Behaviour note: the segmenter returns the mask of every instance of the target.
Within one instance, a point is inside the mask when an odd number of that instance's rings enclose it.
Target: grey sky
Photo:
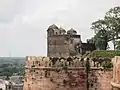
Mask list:
[[[0,0],[0,49],[0,56],[8,56],[11,51],[11,56],[17,56],[36,55],[45,56],[47,51],[46,40],[46,31],[49,25],[53,24],[53,23],[66,29],[67,30],[71,28],[73,28],[78,31],[78,33],[82,35],[82,40],[84,41],[88,38],[89,38],[93,35],[93,31],[90,30],[91,23],[96,20],[97,20],[104,17],[106,11],[115,6],[120,6],[120,0]]]

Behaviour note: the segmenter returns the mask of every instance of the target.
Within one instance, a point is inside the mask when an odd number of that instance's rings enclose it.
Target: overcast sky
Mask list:
[[[84,41],[88,38],[90,38],[94,34],[92,30],[90,30],[91,23],[94,21],[104,17],[106,11],[115,6],[120,6],[120,0],[0,0],[0,56],[9,56],[10,52],[12,56],[22,56],[33,55],[46,56],[47,50],[46,39],[46,31],[49,25],[54,24],[55,24],[64,28],[67,30],[71,28],[73,28],[78,31],[78,33],[82,35],[82,40]]]

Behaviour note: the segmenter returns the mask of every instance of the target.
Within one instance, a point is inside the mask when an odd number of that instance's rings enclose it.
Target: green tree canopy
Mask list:
[[[94,39],[94,43],[97,45],[95,46],[101,50],[106,50],[108,45],[109,40],[110,41],[113,41],[114,47],[115,49],[115,41],[116,39],[120,39],[120,7],[113,7],[115,8],[111,8],[108,12],[107,11],[104,18],[102,19],[100,19],[92,23],[92,25],[91,29],[94,30],[95,34]]]

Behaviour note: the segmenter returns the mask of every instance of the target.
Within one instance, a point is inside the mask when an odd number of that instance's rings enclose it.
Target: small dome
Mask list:
[[[58,29],[62,32],[60,33],[66,33],[66,30],[61,27]]]
[[[58,29],[58,27],[54,24],[50,26],[49,27],[49,28]]]
[[[77,34],[77,31],[72,28],[66,32],[68,33],[66,34],[70,34],[73,35]]]

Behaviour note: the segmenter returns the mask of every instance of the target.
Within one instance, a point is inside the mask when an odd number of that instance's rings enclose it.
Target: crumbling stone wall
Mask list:
[[[86,73],[84,65],[84,61],[79,58],[74,58],[73,60],[69,59],[65,60],[64,59],[60,59],[56,60],[56,62],[48,57],[27,57],[26,64],[26,72],[24,86],[24,90],[86,90],[86,82],[87,76],[86,78]],[[106,71],[102,70],[98,67],[99,68],[93,67],[91,67],[89,74],[88,80],[89,84],[89,90],[111,90],[111,84],[110,84],[112,76],[111,73],[112,73],[110,69],[110,71]]]
[[[111,85],[112,75],[112,70],[107,70],[103,71],[105,70],[96,69],[92,69],[89,74],[89,85],[90,89],[88,90],[111,90],[112,89]]]

